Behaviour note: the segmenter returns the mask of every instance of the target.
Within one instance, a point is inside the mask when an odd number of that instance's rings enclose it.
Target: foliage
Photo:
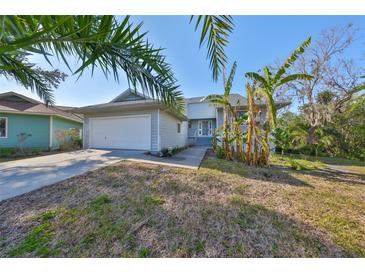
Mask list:
[[[323,30],[316,41],[304,54],[299,57],[298,62],[292,67],[291,71],[309,74],[314,77],[308,81],[302,82],[289,82],[285,88],[293,98],[300,102],[303,112],[302,117],[310,126],[307,132],[307,143],[313,150],[317,149],[318,143],[318,127],[323,130],[323,126],[332,120],[337,112],[342,112],[346,107],[347,102],[355,96],[359,95],[365,89],[365,85],[361,77],[364,73],[363,69],[357,66],[355,61],[348,57],[347,52],[350,48],[352,44],[357,38],[357,29],[351,24],[333,27]]]
[[[227,16],[223,15],[219,16],[215,15],[202,15],[196,16],[195,27],[196,31],[202,23],[200,39],[200,46],[206,41],[208,50],[207,57],[210,61],[210,67],[212,71],[214,81],[217,81],[220,73],[222,73],[224,69],[227,62],[227,57],[224,50],[228,43],[228,35],[232,32],[234,25],[231,16]],[[191,15],[190,22],[192,22],[195,17]]]
[[[0,157],[8,157],[15,154],[16,153],[16,149],[14,148],[0,148]]]
[[[231,154],[232,149],[231,144],[234,139],[230,140],[230,132],[233,128],[232,125],[235,126],[235,134],[237,137],[240,136],[239,129],[237,122],[237,117],[235,108],[231,103],[229,99],[232,85],[237,65],[235,61],[231,68],[231,70],[227,81],[224,77],[224,94],[222,95],[213,94],[206,97],[202,100],[221,106],[223,109],[223,126],[221,130],[223,131],[222,138],[222,144],[224,151],[224,155],[227,160],[232,159],[232,152]],[[237,160],[240,156],[238,150],[236,154]]]
[[[181,147],[175,146],[177,147],[173,147],[165,148],[161,149],[160,153],[159,154],[160,157],[170,157],[188,148],[186,147]]]
[[[287,70],[290,68],[300,55],[304,53],[305,49],[310,45],[311,37],[309,37],[296,49],[295,49],[277,70],[274,74],[266,65],[263,69],[263,75],[255,72],[249,72],[244,75],[253,81],[253,83],[259,87],[255,92],[260,93],[264,96],[267,110],[267,115],[266,120],[262,128],[263,130],[263,136],[261,139],[261,149],[259,162],[264,165],[268,165],[270,152],[269,145],[269,136],[271,128],[275,128],[276,124],[277,112],[274,97],[276,90],[283,85],[293,81],[302,80],[309,80],[313,77],[304,73],[297,73],[287,74]],[[256,130],[254,126],[250,125],[250,130]],[[255,158],[253,162],[258,162]]]
[[[311,37],[309,37],[296,49],[294,50],[284,62],[277,70],[276,73],[271,72],[269,68],[266,65],[263,69],[263,76],[255,72],[248,72],[244,75],[259,85],[258,92],[262,93],[265,97],[268,110],[267,115],[267,121],[273,129],[276,125],[276,109],[274,101],[274,94],[276,90],[281,86],[290,82],[298,80],[309,80],[313,77],[305,73],[301,73],[285,74],[290,67],[296,60],[299,56],[299,55],[304,53],[305,48],[309,46],[311,41]]]
[[[307,145],[307,136],[310,125],[304,117],[303,111],[297,114],[291,113],[287,113],[280,117],[275,137],[275,142],[277,149],[290,153],[301,153],[309,155],[340,157],[365,160],[365,100],[364,96],[356,96],[347,103],[345,108],[342,113],[337,113],[321,127],[316,128],[314,132],[314,145]],[[277,133],[279,132],[286,132],[285,136]]]
[[[69,129],[57,129],[55,133],[56,133],[56,139],[60,150],[69,150],[78,149],[82,147],[82,141],[80,137],[80,130],[76,128],[71,128]]]
[[[29,134],[25,132],[24,132],[17,134],[18,148],[23,155],[24,153],[24,144],[26,140],[32,136],[32,134]]]
[[[113,16],[0,16],[0,66],[1,74],[16,79],[19,83],[35,92],[47,103],[54,104],[54,98],[50,83],[47,79],[46,75],[35,66],[25,61],[23,57],[38,54],[44,57],[47,62],[52,65],[50,56],[56,56],[60,62],[65,63],[71,71],[70,58],[79,61],[80,65],[73,73],[81,76],[87,69],[91,69],[92,74],[97,66],[103,72],[106,77],[112,76],[118,82],[121,71],[125,72],[129,83],[135,87],[139,85],[143,91],[155,98],[161,100],[171,108],[181,111],[183,107],[182,95],[178,88],[170,66],[166,61],[161,48],[156,48],[147,41],[145,33],[140,33],[141,24],[134,26],[129,22],[129,16],[124,17],[120,22]]]
[[[223,159],[224,157],[224,151],[222,147],[221,146],[217,146],[214,150],[215,154],[218,159]]]

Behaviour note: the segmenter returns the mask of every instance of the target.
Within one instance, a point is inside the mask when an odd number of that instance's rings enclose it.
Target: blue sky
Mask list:
[[[350,22],[354,23],[360,30],[361,38],[357,40],[348,52],[349,56],[355,59],[364,67],[365,57],[365,16],[234,16],[235,29],[230,38],[230,43],[227,49],[227,53],[230,64],[237,60],[238,66],[232,92],[244,94],[244,73],[248,71],[256,71],[266,64],[271,64],[278,60],[282,60],[309,35],[315,40],[321,30],[334,26],[340,26]],[[208,61],[206,59],[206,47],[198,48],[199,34],[194,32],[193,25],[189,23],[189,16],[132,16],[131,20],[136,23],[144,22],[142,29],[149,32],[147,37],[153,43],[164,48],[167,60],[171,64],[185,97],[201,96],[221,92],[222,82],[213,83]],[[70,75],[55,92],[57,104],[61,105],[82,106],[106,102],[111,100],[128,87],[124,77],[118,85],[111,77],[108,81],[100,72],[96,72],[92,78],[90,73],[86,73],[76,82],[77,77],[72,75],[64,65],[54,62],[54,68],[58,68]],[[12,90],[37,99],[35,95],[13,82],[0,78],[0,92]],[[49,67],[41,58],[35,57],[31,60],[38,63],[44,67]]]

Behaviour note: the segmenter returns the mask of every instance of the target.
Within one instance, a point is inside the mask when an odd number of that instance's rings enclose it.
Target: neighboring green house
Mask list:
[[[59,148],[60,135],[67,130],[74,128],[79,132],[81,139],[83,123],[82,117],[72,113],[67,107],[48,107],[43,103],[14,92],[0,93],[0,148],[14,148],[19,147],[20,140],[19,139],[21,135],[28,135],[23,144],[23,148],[29,148],[45,150]]]

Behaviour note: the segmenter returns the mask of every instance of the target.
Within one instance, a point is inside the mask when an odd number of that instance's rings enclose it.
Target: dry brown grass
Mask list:
[[[201,169],[197,171],[126,162],[104,168],[0,203],[0,256],[31,257],[239,257],[355,257],[365,255],[365,180],[360,175],[336,173],[332,171],[317,171],[297,172],[284,167],[258,168],[245,167],[238,163],[206,158]]]

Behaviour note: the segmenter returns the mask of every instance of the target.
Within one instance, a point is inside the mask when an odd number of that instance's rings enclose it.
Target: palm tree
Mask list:
[[[231,159],[230,147],[229,132],[229,113],[231,114],[232,120],[232,124],[236,124],[236,116],[234,107],[231,104],[229,98],[234,77],[237,65],[235,61],[231,68],[231,70],[228,79],[224,83],[224,94],[222,95],[212,94],[214,95],[209,95],[202,100],[210,102],[214,104],[221,105],[223,108],[223,144],[225,156],[226,159],[229,160]]]
[[[134,26],[129,22],[129,16],[125,16],[119,23],[114,16],[0,16],[0,74],[8,78],[13,78],[20,84],[36,92],[41,99],[50,104],[54,103],[53,93],[49,86],[34,65],[24,61],[24,56],[39,54],[52,66],[49,56],[55,56],[71,70],[70,64],[70,57],[77,61],[81,64],[73,73],[81,76],[85,70],[90,69],[92,74],[96,67],[100,68],[106,77],[112,76],[118,82],[121,70],[125,73],[130,84],[134,86],[139,85],[143,91],[152,97],[162,101],[170,107],[180,111],[183,107],[182,93],[178,91],[178,87],[170,66],[166,61],[161,48],[156,48],[145,40],[146,33],[140,33],[141,24]]]
[[[275,74],[271,72],[269,68],[266,65],[263,69],[263,76],[255,72],[249,72],[245,74],[246,77],[254,81],[259,85],[259,89],[257,91],[261,93],[266,98],[267,112],[267,117],[266,121],[264,125],[264,132],[262,156],[264,158],[262,159],[266,164],[268,161],[269,150],[268,139],[270,129],[276,127],[276,107],[274,101],[274,93],[279,87],[292,81],[301,80],[308,80],[312,79],[312,76],[305,74],[295,74],[287,75],[285,74],[287,70],[296,60],[300,54],[304,53],[305,48],[309,46],[311,42],[311,37],[309,37],[296,49],[294,50],[282,65],[278,69]]]

